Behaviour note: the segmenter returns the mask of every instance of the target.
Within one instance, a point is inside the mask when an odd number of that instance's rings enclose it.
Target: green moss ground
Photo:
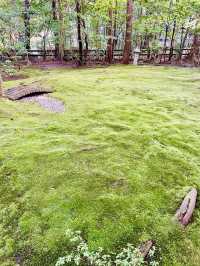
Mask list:
[[[109,251],[114,251],[130,242],[137,246],[142,241],[150,238],[156,240],[157,246],[161,249],[162,261],[161,265],[170,266],[200,266],[200,214],[198,202],[193,222],[185,231],[171,220],[183,196],[190,186],[200,187],[200,70],[195,69],[152,67],[115,66],[106,68],[71,70],[67,69],[41,70],[28,69],[23,71],[31,77],[25,80],[5,82],[5,87],[9,88],[21,82],[27,84],[36,80],[57,89],[54,95],[65,102],[67,111],[63,114],[52,114],[33,104],[11,102],[7,100],[0,100],[0,265],[12,265],[15,256],[20,256],[25,261],[24,265],[45,266],[54,265],[57,257],[62,256],[67,247],[64,231],[68,228],[82,230],[92,250],[100,246]]]

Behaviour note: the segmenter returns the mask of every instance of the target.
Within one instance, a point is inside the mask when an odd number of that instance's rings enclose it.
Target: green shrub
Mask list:
[[[0,73],[1,71],[4,75],[5,74],[9,76],[12,76],[16,74],[16,70],[12,62],[13,61],[7,60],[5,61],[0,63]]]

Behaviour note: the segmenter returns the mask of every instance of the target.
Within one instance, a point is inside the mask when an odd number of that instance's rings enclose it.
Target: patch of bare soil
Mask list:
[[[60,68],[91,68],[104,67],[108,67],[109,65],[102,62],[101,63],[89,62],[80,66],[77,61],[73,60],[75,61],[67,61],[69,62],[62,61],[64,62],[58,61],[46,61],[35,63],[35,62],[30,66],[34,67],[39,68],[43,70],[53,69]]]
[[[43,61],[45,62],[32,63],[31,66],[34,67],[39,68],[45,70],[59,68],[72,68],[76,67],[76,64],[72,62],[67,62],[69,63],[57,61]]]

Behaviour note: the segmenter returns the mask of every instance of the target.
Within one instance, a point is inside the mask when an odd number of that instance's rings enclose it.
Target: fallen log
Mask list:
[[[154,245],[154,241],[150,240],[147,241],[140,246],[139,249],[140,252],[142,257],[145,259],[148,257],[150,251]]]
[[[175,215],[176,219],[184,226],[187,226],[190,222],[196,205],[197,195],[197,191],[194,187],[186,196],[183,201],[180,207],[177,211]]]

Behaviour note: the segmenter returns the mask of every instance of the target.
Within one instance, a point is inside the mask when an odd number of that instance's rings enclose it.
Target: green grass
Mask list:
[[[64,100],[67,111],[63,114],[52,114],[33,104],[12,102],[7,100],[0,100],[0,265],[11,266],[17,255],[22,258],[27,266],[50,266],[55,264],[56,258],[64,254],[68,244],[65,238],[65,230],[69,228],[82,231],[92,250],[102,246],[107,251],[116,251],[129,242],[137,246],[141,242],[148,239],[154,239],[161,250],[162,261],[160,265],[171,266],[200,266],[200,214],[198,202],[193,221],[184,231],[172,219],[186,191],[192,186],[200,188],[200,71],[196,69],[154,67],[117,66],[105,68],[72,70],[62,69],[43,71],[28,69],[23,71],[31,77],[25,80],[5,82],[5,87],[9,88],[21,82],[27,84],[37,80],[56,89],[54,96]]]

